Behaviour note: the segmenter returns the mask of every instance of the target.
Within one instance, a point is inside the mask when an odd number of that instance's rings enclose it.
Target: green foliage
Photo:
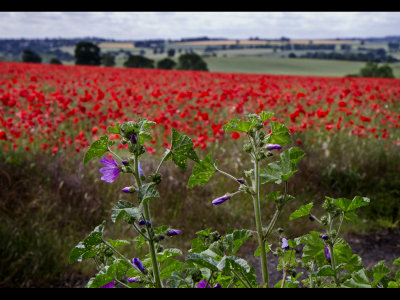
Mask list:
[[[154,68],[154,60],[149,59],[141,55],[129,55],[129,56],[125,62],[123,64],[124,67],[131,68],[150,68],[150,69]]]
[[[178,57],[178,64],[177,69],[182,70],[206,71],[208,71],[208,68],[206,62],[198,55],[194,53],[186,53],[188,54],[183,54]]]
[[[359,71],[360,77],[368,77],[389,78],[394,78],[393,70],[392,69],[389,65],[385,64],[381,66],[378,66],[378,63],[372,62],[367,62],[365,66]]]
[[[75,47],[75,53],[74,51],[75,59],[75,64],[78,65],[88,65],[99,66],[101,63],[100,49],[97,45],[90,42],[81,41],[83,42],[78,42]]]
[[[25,49],[22,53],[22,62],[31,63],[40,63],[42,62],[42,58],[35,52],[29,49]]]
[[[109,136],[105,135],[98,140],[91,144],[87,152],[85,153],[84,158],[84,164],[88,163],[91,160],[96,157],[101,158],[103,155],[109,151],[109,147],[113,145],[114,143],[113,141],[109,141],[108,137]]]
[[[194,166],[192,173],[192,175],[190,176],[188,184],[189,188],[193,188],[195,185],[199,184],[200,186],[204,186],[210,179],[214,174],[216,171],[211,158],[211,154],[208,154],[204,159]]]
[[[115,66],[115,58],[112,54],[108,53],[105,53],[101,55],[101,65],[109,67],[111,67]]]
[[[165,58],[157,62],[157,69],[161,69],[170,70],[175,68],[177,64],[175,61],[169,58]]]

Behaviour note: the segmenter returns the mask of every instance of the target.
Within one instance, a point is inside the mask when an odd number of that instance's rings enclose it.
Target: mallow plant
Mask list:
[[[102,180],[113,184],[119,176],[132,176],[132,185],[121,188],[121,192],[132,196],[132,201],[120,200],[115,203],[111,211],[110,222],[126,222],[137,235],[132,241],[105,238],[104,230],[108,221],[104,221],[72,249],[69,259],[70,264],[90,259],[95,262],[97,273],[87,282],[87,287],[94,288],[100,287],[108,288],[117,286],[131,288],[139,287],[172,288],[246,288],[269,287],[284,288],[307,287],[311,288],[334,287],[400,287],[400,259],[395,260],[390,269],[382,260],[369,271],[364,267],[360,258],[340,236],[343,225],[357,218],[356,210],[369,204],[369,198],[356,196],[352,199],[342,198],[334,199],[327,196],[323,205],[324,215],[318,217],[312,212],[313,202],[301,206],[291,214],[288,221],[303,218],[308,222],[314,222],[321,231],[312,231],[302,236],[289,239],[282,228],[275,228],[278,220],[289,201],[294,201],[295,197],[289,194],[289,180],[298,170],[298,163],[306,153],[297,147],[290,147],[292,139],[289,129],[282,123],[271,120],[273,113],[262,112],[258,114],[248,114],[245,120],[235,118],[228,121],[222,128],[227,132],[241,132],[245,141],[242,149],[248,156],[253,168],[234,175],[222,170],[210,154],[200,160],[189,137],[171,129],[171,142],[153,173],[145,175],[140,164],[141,158],[146,152],[144,145],[145,141],[152,138],[150,131],[157,123],[144,119],[117,124],[107,129],[111,135],[119,134],[121,144],[126,145],[126,155],[121,157],[112,151],[113,142],[105,135],[91,145],[84,156],[84,164],[96,158],[102,166],[99,170]],[[203,186],[215,176],[225,176],[229,187],[225,194],[210,200],[213,206],[222,206],[228,201],[234,202],[239,193],[253,203],[254,229],[226,229],[224,234],[209,228],[197,232],[185,257],[181,249],[163,247],[163,241],[168,238],[181,238],[181,230],[166,225],[156,226],[150,215],[150,205],[160,197],[157,186],[162,180],[159,167],[170,160],[182,170],[187,170],[187,160],[195,163],[187,187]],[[237,256],[239,248],[250,238],[255,238],[258,245],[253,254],[258,258],[261,276],[257,279],[256,270],[246,259]],[[145,257],[128,257],[120,252],[120,246],[133,244],[138,248],[148,249]],[[272,201],[276,209],[267,216],[261,216],[263,201]],[[270,251],[279,262],[276,270],[270,270],[267,255]],[[272,286],[269,274],[279,271],[282,279]],[[277,187],[276,191],[265,193],[263,187],[268,184]]]

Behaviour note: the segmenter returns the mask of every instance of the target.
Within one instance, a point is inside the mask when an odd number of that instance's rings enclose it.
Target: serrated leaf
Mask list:
[[[353,273],[351,278],[347,280],[343,283],[341,287],[350,288],[370,288],[372,287],[368,277],[365,269],[362,269],[357,272]]]
[[[115,126],[111,126],[107,127],[108,132],[114,134],[120,134],[120,124],[118,123],[117,122]]]
[[[98,249],[94,248],[102,242],[102,238],[106,221],[104,221],[94,229],[83,241],[78,243],[70,253],[69,258],[69,263],[71,264],[77,261],[81,261],[92,256],[97,253]]]
[[[107,149],[113,144],[113,142],[108,140],[108,135],[103,135],[105,136],[100,137],[100,139],[92,143],[87,152],[85,153],[84,158],[84,164],[85,164],[91,160],[96,157],[100,158],[106,153],[110,150]]]
[[[117,247],[130,244],[130,242],[126,240],[116,240],[108,239],[108,241],[112,247],[117,248]]]
[[[235,230],[231,233],[226,235],[223,239],[223,244],[226,249],[228,253],[232,255],[235,254],[242,245],[248,238],[252,236],[252,232],[248,230]]]
[[[225,124],[222,128],[225,132],[231,132],[235,131],[248,133],[254,126],[257,122],[257,119],[255,119],[251,121],[246,121],[240,120],[237,118],[233,118]]]
[[[347,213],[355,210],[358,208],[369,205],[370,200],[369,199],[369,198],[359,196],[355,196],[352,201],[351,199],[343,198],[333,199],[332,204],[338,207]]]
[[[200,266],[217,272],[219,270],[217,266],[219,262],[206,255],[198,253],[191,253],[186,256],[186,261],[189,262],[194,263]]]
[[[194,166],[192,173],[192,175],[190,176],[188,184],[189,188],[193,188],[195,185],[199,184],[200,186],[204,186],[210,179],[216,171],[211,158],[211,154],[208,154],[205,158]]]
[[[262,121],[263,122],[264,122],[269,119],[273,117],[274,115],[274,113],[270,112],[266,113],[268,112],[262,111],[259,115]]]
[[[224,256],[218,264],[217,266],[220,271],[224,272],[228,272],[232,270],[237,271],[237,273],[241,274],[246,277],[247,281],[253,286],[257,286],[256,275],[253,273],[255,273],[255,269],[245,260],[244,259],[233,256]]]
[[[372,285],[374,287],[388,274],[390,273],[390,269],[384,265],[385,261],[384,260],[379,262],[373,267],[372,272],[373,270],[373,280],[374,278]]]
[[[138,199],[140,204],[143,205],[147,203],[149,201],[153,199],[159,198],[160,196],[158,192],[155,187],[156,184],[152,182],[150,183],[146,183],[139,187],[138,194]]]
[[[274,144],[278,144],[282,146],[289,144],[292,140],[289,129],[283,124],[277,121],[272,121],[270,122],[271,126],[271,133],[268,135],[266,139],[266,143]]]
[[[141,218],[141,210],[132,203],[128,201],[123,200],[119,200],[113,207],[111,211],[111,219],[114,223],[121,218],[126,215],[132,218],[137,221]]]
[[[313,208],[313,203],[308,203],[310,204],[303,205],[297,210],[292,213],[289,218],[289,220],[293,220],[304,216],[308,216],[310,213],[312,206]]]
[[[197,163],[200,163],[200,160],[197,155],[193,147],[194,145],[192,140],[186,135],[182,135],[177,131],[173,128],[171,128],[172,134],[171,149],[167,149],[164,160],[166,161],[172,159],[177,166],[186,171],[187,164],[185,160],[190,159]]]
[[[99,288],[109,283],[117,278],[119,280],[120,280],[127,270],[132,267],[125,261],[123,260],[116,260],[112,265],[104,267],[104,269],[99,272],[96,276],[89,281],[86,287],[89,288]]]

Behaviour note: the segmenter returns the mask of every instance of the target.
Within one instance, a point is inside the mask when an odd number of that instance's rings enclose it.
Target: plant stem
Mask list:
[[[254,178],[253,187],[256,197],[252,196],[253,200],[254,209],[255,215],[255,219],[258,235],[258,241],[260,249],[260,253],[262,273],[263,283],[269,288],[268,268],[267,264],[267,260],[265,248],[265,243],[263,238],[262,223],[261,218],[260,203],[259,188],[260,184],[259,177],[259,162],[255,154],[254,165]]]
[[[336,272],[336,266],[335,262],[333,246],[330,243],[329,248],[329,249],[331,257],[331,265],[334,272]],[[337,287],[339,287],[340,286],[336,273],[334,275],[334,279]]]
[[[149,239],[148,242],[150,253],[153,270],[154,279],[156,288],[163,288],[158,264],[153,237],[153,235],[147,227],[148,235]],[[134,173],[137,184],[140,189],[141,185],[141,182],[138,169],[138,158],[135,154],[135,173]],[[151,222],[151,220],[149,208],[149,203],[147,202],[143,207],[144,211],[145,219]]]

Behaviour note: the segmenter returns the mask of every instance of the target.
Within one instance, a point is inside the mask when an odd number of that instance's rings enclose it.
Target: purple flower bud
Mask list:
[[[129,164],[130,163],[126,160],[124,160],[122,161],[123,165],[128,166]]]
[[[142,226],[143,225],[148,224],[146,225],[151,226],[151,222],[146,220],[147,221],[143,220],[139,220],[138,224]]]
[[[138,170],[140,178],[143,178],[141,179],[145,178],[145,176],[143,170],[139,161],[138,162]]]
[[[326,247],[324,248],[325,256],[325,257],[330,264],[331,261],[331,257],[330,252],[328,247]]]
[[[124,187],[121,191],[125,193],[134,193],[135,191],[136,190],[132,187]]]
[[[111,281],[111,282],[105,285],[101,286],[101,288],[113,288],[114,284],[115,286],[115,281]]]
[[[137,258],[133,258],[133,263],[137,269],[138,269],[143,273],[147,272],[146,271],[146,269],[144,267],[142,262]]]
[[[278,144],[268,144],[267,146],[267,150],[279,150],[277,151],[281,150],[282,146]]]
[[[218,284],[214,284],[216,285],[212,288],[222,288],[221,284],[217,283]]]
[[[137,139],[135,135],[136,134],[132,134],[130,139],[133,144],[136,144],[137,143]]]
[[[230,198],[230,196],[229,195],[225,195],[223,196],[218,198],[212,201],[212,203],[215,207],[216,206],[221,204]]]
[[[139,283],[140,282],[140,278],[138,277],[132,277],[127,279],[129,283]]]
[[[244,183],[244,179],[237,179],[237,183],[238,181],[241,185],[242,184]]]
[[[284,249],[288,250],[290,248],[288,242],[286,238],[282,238],[281,240],[282,244],[281,248]]]
[[[327,240],[329,238],[328,235],[325,234],[321,236],[322,239]]]
[[[170,229],[169,229],[166,234],[169,236],[180,235],[181,233],[181,231],[180,230]]]

